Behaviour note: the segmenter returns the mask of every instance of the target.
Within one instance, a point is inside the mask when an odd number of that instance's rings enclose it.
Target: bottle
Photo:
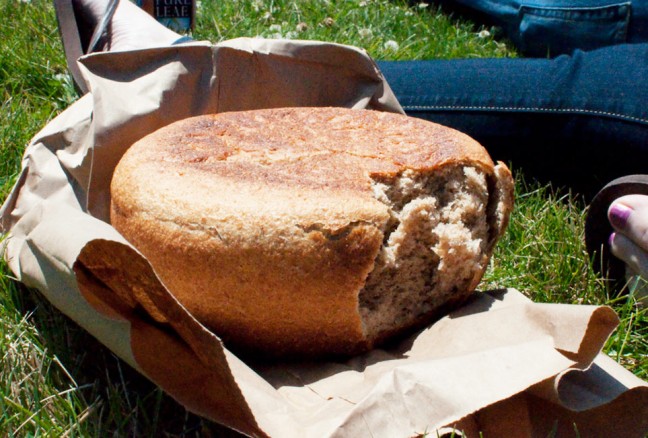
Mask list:
[[[135,0],[136,4],[152,16],[159,22],[177,33],[181,33],[186,34],[191,32],[194,27],[196,3],[195,0]]]

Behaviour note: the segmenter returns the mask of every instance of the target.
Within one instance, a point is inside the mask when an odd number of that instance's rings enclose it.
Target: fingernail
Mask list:
[[[616,233],[614,232],[612,232],[609,237],[608,240],[609,247],[610,245],[611,247],[615,238]]]
[[[625,228],[628,219],[632,211],[630,208],[622,204],[613,204],[610,209],[608,215],[610,221],[613,226],[617,228],[621,229]]]

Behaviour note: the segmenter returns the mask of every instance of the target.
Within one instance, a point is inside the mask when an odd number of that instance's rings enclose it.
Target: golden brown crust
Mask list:
[[[358,293],[371,270],[383,239],[383,230],[389,216],[386,206],[373,198],[370,175],[395,175],[406,169],[431,171],[444,165],[470,164],[493,176],[494,164],[484,149],[471,138],[449,128],[396,114],[336,108],[296,108],[237,112],[203,116],[176,122],[142,139],[130,148],[116,169],[112,189],[112,224],[148,258],[166,285],[197,318],[226,340],[247,349],[261,348],[277,353],[354,353],[372,346],[365,336],[358,311]]]

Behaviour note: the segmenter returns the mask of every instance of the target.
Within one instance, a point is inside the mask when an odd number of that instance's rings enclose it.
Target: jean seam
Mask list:
[[[613,24],[617,25],[622,24],[626,27],[630,18],[631,10],[630,3],[620,3],[602,7],[574,8],[543,7],[525,6],[520,6],[519,13],[520,18],[527,16],[532,16],[547,20],[572,23],[581,23],[585,22],[597,24]],[[604,14],[600,12],[611,11]],[[589,13],[594,15],[586,15]]]
[[[604,12],[609,10],[616,12],[620,15],[623,16],[627,15],[631,7],[631,2],[626,1],[602,6],[560,7],[542,6],[521,5],[518,11],[545,17],[553,17],[550,13],[554,12],[558,13],[561,12],[569,14],[570,13],[589,13]],[[611,18],[609,15],[602,18]],[[622,13],[617,12],[621,9]]]
[[[619,118],[624,120],[648,124],[648,118],[637,117],[611,112],[578,108],[565,108],[553,109],[538,107],[511,107],[489,106],[437,106],[415,105],[401,105],[406,112],[409,110],[456,110],[479,111],[502,111],[525,112],[563,113],[584,114]]]

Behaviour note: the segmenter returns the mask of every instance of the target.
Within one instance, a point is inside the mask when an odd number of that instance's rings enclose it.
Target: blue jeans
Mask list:
[[[437,0],[441,5],[457,9],[474,16],[479,20],[500,26],[508,37],[524,55],[540,57],[555,56],[572,52],[576,49],[589,50],[615,44],[644,42],[648,41],[648,0]]]
[[[580,51],[550,59],[485,59],[378,62],[379,66],[404,109],[410,115],[453,127],[468,134],[483,144],[495,159],[511,163],[514,168],[522,168],[526,174],[541,180],[569,186],[586,195],[592,195],[610,180],[623,175],[648,172],[648,44],[623,44],[586,52]]]

